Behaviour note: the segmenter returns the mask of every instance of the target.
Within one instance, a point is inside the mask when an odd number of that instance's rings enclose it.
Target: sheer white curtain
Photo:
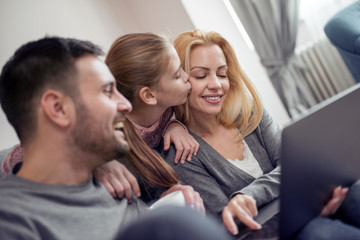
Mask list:
[[[299,0],[230,0],[231,3],[254,45],[255,49],[259,56],[262,64],[266,69],[268,75],[272,83],[290,116],[294,117],[315,103],[313,96],[309,94],[310,90],[302,78],[300,72],[305,66],[294,58],[294,54],[298,25]]]

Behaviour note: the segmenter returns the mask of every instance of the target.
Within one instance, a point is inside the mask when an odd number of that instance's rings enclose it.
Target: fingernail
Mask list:
[[[258,230],[262,229],[262,224],[261,226],[258,222],[257,224],[257,228]]]
[[[233,231],[233,233],[231,234],[236,235],[239,233],[239,232],[237,228]]]

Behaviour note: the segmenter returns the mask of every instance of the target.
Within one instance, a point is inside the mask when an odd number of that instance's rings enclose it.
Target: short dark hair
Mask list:
[[[62,92],[71,97],[74,97],[78,91],[78,85],[74,83],[76,76],[76,72],[75,61],[79,58],[86,55],[92,55],[99,56],[104,54],[101,48],[88,41],[83,41],[69,38],[53,37],[46,37],[35,41],[29,42],[19,48],[3,67],[0,77],[0,102],[9,122],[14,128],[21,142],[23,142],[30,137],[32,133],[36,128],[36,109],[39,105],[39,102],[44,91],[51,88]]]

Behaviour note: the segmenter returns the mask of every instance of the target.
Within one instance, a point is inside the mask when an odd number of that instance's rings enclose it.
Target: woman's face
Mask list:
[[[193,49],[190,54],[190,70],[189,79],[192,86],[192,89],[188,99],[189,103],[189,108],[193,115],[203,114],[210,115],[215,115],[220,112],[230,86],[230,84],[227,75],[227,66],[225,57],[220,47],[216,45],[210,46],[198,46]]]
[[[156,94],[157,104],[167,107],[175,106],[180,105],[186,102],[188,94],[191,89],[191,86],[188,78],[188,74],[181,68],[180,64],[180,60],[176,51],[172,46],[170,52],[170,61],[167,68],[165,72],[160,79],[159,83],[154,87]]]

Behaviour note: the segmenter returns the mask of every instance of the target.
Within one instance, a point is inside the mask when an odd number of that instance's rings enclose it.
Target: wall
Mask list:
[[[236,48],[238,56],[246,71],[256,83],[265,103],[277,121],[281,124],[288,120],[287,116],[283,114],[283,108],[272,88],[258,61],[255,54],[245,46],[242,38],[226,12],[222,0],[194,0],[190,1],[172,0],[63,0],[33,0],[29,1],[17,0],[0,0],[0,66],[2,67],[7,60],[19,46],[29,41],[49,35],[54,35],[66,37],[72,37],[89,40],[101,46],[106,51],[117,37],[123,34],[131,32],[148,32],[165,33],[173,37],[184,31],[199,27],[206,27],[224,34]],[[0,111],[0,150],[17,144],[18,140],[12,128],[8,123],[2,111]]]

